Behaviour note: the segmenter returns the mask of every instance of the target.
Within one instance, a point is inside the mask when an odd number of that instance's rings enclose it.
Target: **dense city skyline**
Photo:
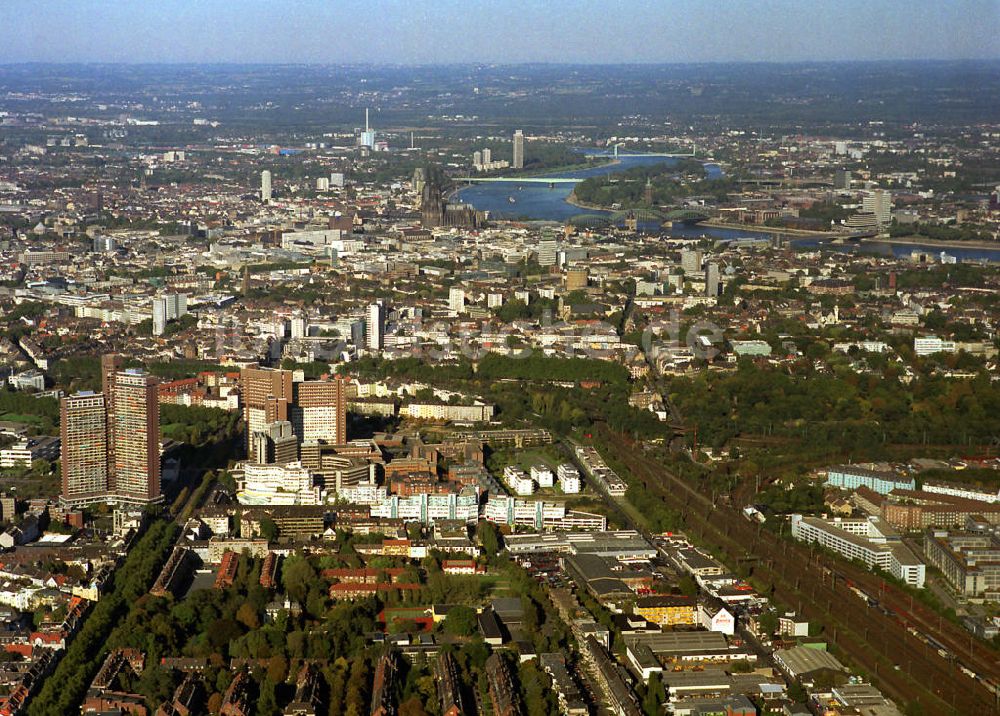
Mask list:
[[[99,2],[0,3],[0,716],[107,713],[152,716],[772,716],[1000,716],[1000,0],[956,2],[529,2],[352,0]]]
[[[0,6],[0,63],[35,62],[123,62],[398,63],[403,64],[561,62],[583,63],[740,62],[924,59],[993,59],[1000,56],[1000,5],[990,0],[962,0],[958,2],[879,2],[801,3],[784,0],[730,3],[723,9],[695,1],[604,3],[485,2],[481,0],[405,3],[394,0],[323,2],[312,0],[266,3],[254,0],[235,6],[219,1],[171,0],[154,4],[83,1],[71,5],[53,0],[28,3],[16,0]]]

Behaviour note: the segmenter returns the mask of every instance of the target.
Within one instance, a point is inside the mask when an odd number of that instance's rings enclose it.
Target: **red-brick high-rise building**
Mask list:
[[[291,408],[291,420],[295,433],[302,442],[323,441],[327,443],[341,445],[346,443],[346,409],[345,382],[340,378],[325,380],[313,380],[294,383],[294,402]]]
[[[119,502],[134,504],[154,502],[160,497],[160,448],[159,406],[157,396],[157,380],[140,370],[128,369],[115,374],[109,418],[111,443],[114,455],[109,454],[109,492]]]
[[[248,457],[259,462],[266,462],[265,455],[274,452],[274,436],[280,432],[276,429],[287,420],[290,425],[296,441],[296,452],[302,443],[345,444],[347,439],[346,420],[346,381],[339,377],[317,380],[303,380],[300,373],[297,380],[294,370],[248,367],[241,371],[241,398],[245,430],[245,442]],[[271,444],[270,450],[261,448]]]
[[[272,422],[289,420],[289,405],[293,402],[292,371],[277,369],[246,367],[241,370],[241,395],[245,432],[245,445],[249,455],[254,433],[264,432]]]

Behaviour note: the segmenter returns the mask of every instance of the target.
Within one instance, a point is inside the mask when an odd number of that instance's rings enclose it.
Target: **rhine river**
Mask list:
[[[609,214],[609,212],[581,208],[566,201],[575,186],[567,183],[555,184],[550,188],[547,184],[485,183],[468,186],[458,191],[455,198],[489,214],[494,219],[544,220],[563,222],[579,214]],[[942,251],[960,261],[983,261],[1000,262],[1000,249],[981,248],[943,247],[930,244],[890,244],[872,241],[861,244],[838,245],[809,239],[792,238],[788,242],[802,249],[822,248],[845,252],[860,252],[907,257],[916,251],[937,257]],[[633,167],[660,164],[676,164],[678,160],[665,157],[632,156],[620,154],[615,164],[608,164],[614,157],[599,154],[599,165],[560,173],[542,175],[537,178],[568,178],[581,180],[621,172]],[[717,240],[756,239],[770,239],[772,234],[748,230],[701,226],[680,225],[662,231],[673,238],[697,238],[706,237]],[[716,164],[705,164],[708,177],[722,177],[722,171]]]

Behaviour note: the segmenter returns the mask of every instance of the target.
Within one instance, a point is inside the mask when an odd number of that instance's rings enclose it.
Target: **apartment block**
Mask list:
[[[829,520],[795,514],[791,518],[793,538],[807,542],[815,542],[842,555],[848,559],[857,559],[864,562],[870,568],[879,567],[914,587],[923,588],[924,584],[926,567],[886,524],[878,522],[877,518],[859,519],[836,518]]]

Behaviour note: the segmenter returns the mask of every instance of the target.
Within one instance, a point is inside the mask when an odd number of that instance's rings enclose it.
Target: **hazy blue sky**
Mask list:
[[[188,61],[440,63],[445,62],[629,62],[772,61],[937,58],[1000,58],[1000,0],[598,0],[0,0],[0,62],[47,61],[184,62]]]

